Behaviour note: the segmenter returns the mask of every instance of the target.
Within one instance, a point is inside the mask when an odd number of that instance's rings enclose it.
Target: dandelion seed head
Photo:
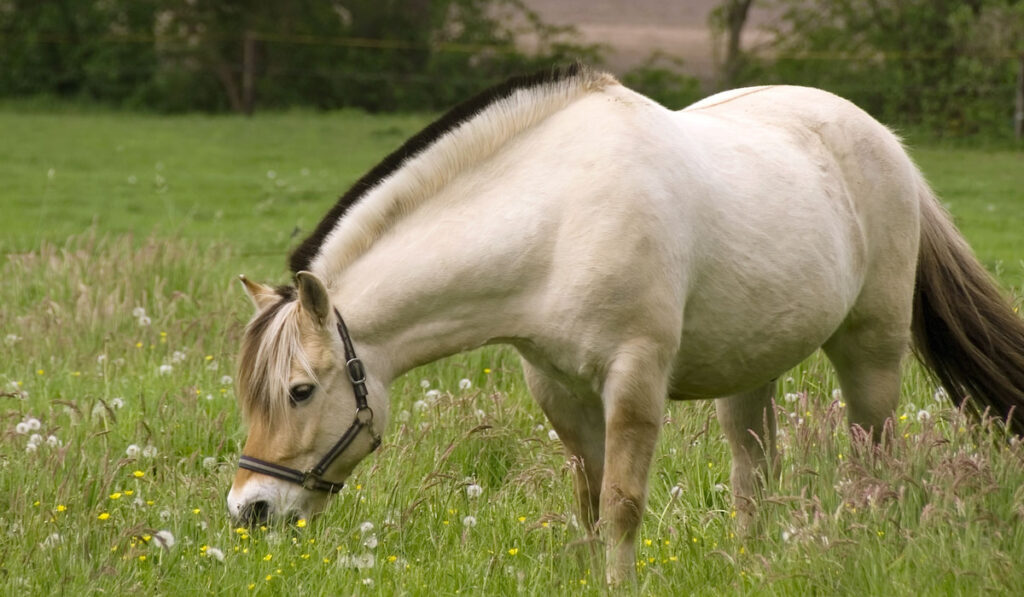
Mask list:
[[[168,364],[159,365],[158,372],[159,375],[165,375],[170,374],[173,370],[172,365]]]
[[[147,458],[154,458],[157,456],[158,452],[157,448],[151,445],[147,445],[142,451],[142,455]]]
[[[439,398],[441,393],[438,389],[433,389],[426,392],[425,396],[430,400],[435,400]]]
[[[216,467],[217,463],[217,459],[214,457],[205,457],[202,462],[203,468],[207,470],[211,470]]]
[[[16,433],[23,435],[28,433],[30,430],[26,422],[19,422],[15,427]]]
[[[26,453],[31,453],[36,452],[38,448],[37,444],[32,443],[28,443],[25,448]]]
[[[717,493],[720,493],[725,491],[726,487],[724,484],[720,483],[716,483],[713,487],[713,491]]]
[[[470,515],[463,518],[463,525],[468,528],[475,527],[477,523],[477,519],[473,516]]]
[[[927,410],[922,409],[917,413],[916,417],[919,422],[923,422],[929,420],[931,416]]]
[[[151,317],[144,315],[137,319],[138,326],[145,327],[150,326],[152,323]]]
[[[363,543],[364,546],[369,549],[375,549],[378,545],[378,540],[376,535],[371,535],[365,539]]]
[[[418,400],[414,402],[413,406],[413,410],[416,411],[421,411],[427,408],[427,403],[423,400]]]
[[[464,378],[459,381],[459,386],[460,390],[467,390],[471,388],[472,387],[472,383],[469,379],[465,378]]]
[[[429,388],[431,384],[431,382],[427,379],[421,379],[420,383],[420,387],[425,390]]]
[[[41,429],[41,423],[37,418],[31,417],[25,421],[28,426],[29,430],[35,431]]]
[[[232,377],[228,375],[223,375],[220,380],[220,384],[225,386],[230,385],[234,382],[233,381]]]
[[[155,544],[166,549],[172,548],[176,542],[174,535],[168,530],[161,530],[154,533],[152,538],[154,543]]]
[[[479,497],[482,493],[482,488],[479,484],[473,483],[466,487],[466,493],[469,498],[475,498]]]
[[[141,453],[141,449],[138,445],[134,444],[130,444],[125,451],[126,456],[130,458],[135,458]]]
[[[364,521],[366,522],[361,523],[359,529],[362,534],[366,534],[372,532],[375,528],[372,522],[368,521]]]
[[[678,499],[682,496],[683,490],[679,485],[674,485],[670,490],[670,496],[674,499]]]
[[[224,562],[225,557],[223,551],[215,547],[209,547],[203,552],[206,556],[214,559],[220,562]]]
[[[159,517],[161,521],[166,522],[170,520],[171,516],[171,512],[168,509],[164,509],[159,512]]]
[[[117,397],[111,399],[110,404],[111,408],[119,409],[123,408],[124,404],[123,398]]]
[[[186,360],[186,355],[183,351],[177,350],[172,353],[171,359],[172,363],[180,363]]]
[[[61,440],[54,435],[49,435],[46,439],[47,445],[51,447],[56,447],[61,445]]]
[[[832,391],[831,395],[833,400],[840,400],[842,397],[842,390],[839,388],[837,388]]]
[[[789,392],[784,394],[784,398],[785,402],[789,403],[793,403],[799,399],[799,395],[796,393]]]

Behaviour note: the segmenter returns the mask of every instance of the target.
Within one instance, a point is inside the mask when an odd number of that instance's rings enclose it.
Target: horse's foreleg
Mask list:
[[[572,461],[572,467],[581,521],[589,539],[594,538],[596,521],[598,517],[604,461],[605,432],[604,415],[601,402],[596,396],[592,398],[577,396],[560,383],[524,360],[523,365],[524,375],[529,389],[553,426]]]
[[[716,400],[716,408],[719,421],[729,443],[732,455],[731,479],[735,508],[738,515],[738,524],[741,531],[748,531],[751,527],[756,509],[757,501],[765,484],[777,468],[777,455],[775,443],[776,421],[772,402],[774,383],[769,383],[756,389]]]
[[[606,416],[605,455],[604,476],[601,493],[600,518],[601,533],[606,543],[606,575],[609,584],[616,584],[632,575],[635,568],[635,542],[645,505],[649,469],[662,420],[668,380],[667,365],[655,348],[641,344],[624,347],[614,361],[607,375],[603,391]]]

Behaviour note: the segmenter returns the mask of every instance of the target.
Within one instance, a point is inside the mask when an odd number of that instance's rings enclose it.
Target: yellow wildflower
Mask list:
[[[98,519],[104,521],[110,518],[110,514],[106,512],[102,512],[104,513],[99,514]]]

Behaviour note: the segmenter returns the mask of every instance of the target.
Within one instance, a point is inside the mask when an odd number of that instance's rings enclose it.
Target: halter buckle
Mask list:
[[[373,420],[373,412],[371,408],[366,406],[357,409],[355,419],[362,426],[367,427],[371,425]]]
[[[362,361],[357,357],[351,357],[346,363],[347,370],[349,378],[352,384],[361,384],[366,382],[366,373]]]
[[[320,478],[312,471],[305,471],[303,475],[300,485],[304,488],[311,491],[317,489],[317,484]]]

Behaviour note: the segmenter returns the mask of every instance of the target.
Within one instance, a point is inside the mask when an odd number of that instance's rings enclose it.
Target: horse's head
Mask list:
[[[386,401],[381,387],[375,386],[367,399],[359,362],[352,363],[353,351],[346,329],[331,304],[324,284],[314,274],[299,272],[296,287],[273,288],[240,278],[256,308],[256,314],[245,329],[237,377],[239,402],[250,428],[239,467],[227,500],[230,515],[239,523],[258,524],[272,518],[307,518],[323,509],[328,494],[339,489],[356,464],[375,448],[386,417]]]

